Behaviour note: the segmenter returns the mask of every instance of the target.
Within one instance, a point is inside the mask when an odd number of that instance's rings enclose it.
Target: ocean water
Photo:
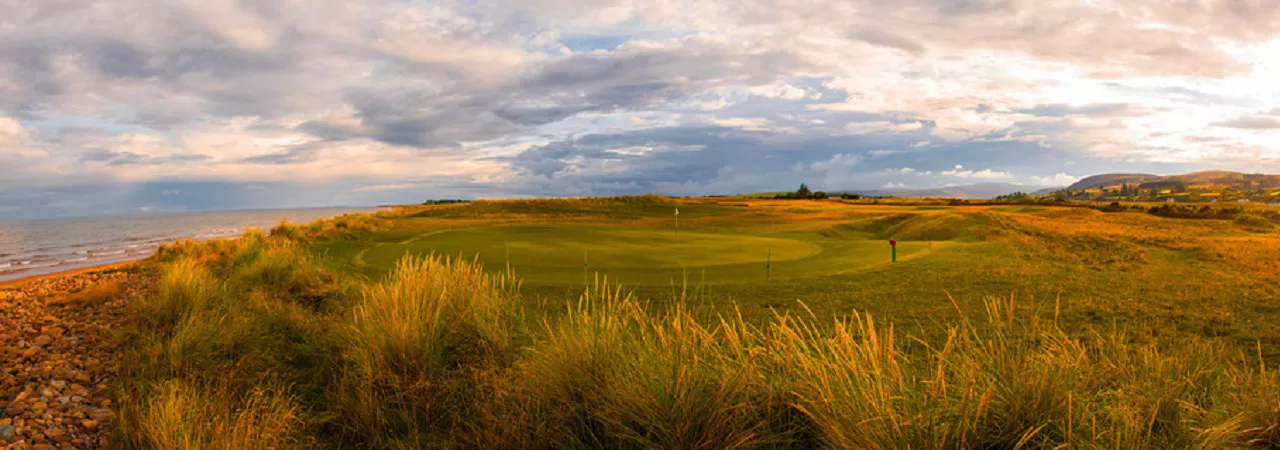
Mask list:
[[[143,259],[153,254],[160,245],[189,237],[199,240],[236,236],[251,227],[267,230],[282,220],[301,223],[357,212],[373,212],[376,208],[317,208],[307,209],[234,211],[77,218],[17,221],[0,221],[0,282],[26,277],[124,261]]]

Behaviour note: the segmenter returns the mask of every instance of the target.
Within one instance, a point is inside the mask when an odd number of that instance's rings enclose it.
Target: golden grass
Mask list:
[[[160,384],[153,395],[138,405],[137,424],[142,443],[152,448],[191,450],[203,449],[220,450],[304,448],[305,439],[299,432],[304,419],[302,410],[284,390],[261,389],[246,393],[229,391],[223,387],[193,386],[181,380],[169,380]]]
[[[56,303],[93,307],[109,301],[121,293],[123,286],[120,281],[108,281],[92,285],[80,291],[68,294],[50,301]]]
[[[162,275],[153,293],[136,303],[119,397],[121,409],[120,445],[165,448],[281,448],[315,446],[391,448],[662,448],[1059,449],[1280,448],[1280,370],[1264,365],[1261,345],[1251,354],[1214,338],[1190,337],[1162,343],[1132,335],[1122,327],[1070,336],[1058,326],[1060,305],[1021,304],[1012,296],[987,298],[981,315],[967,315],[958,303],[940,338],[920,337],[861,313],[837,317],[779,313],[765,323],[746,322],[735,308],[706,314],[682,301],[657,309],[602,279],[556,315],[526,317],[521,306],[541,300],[522,297],[513,274],[488,274],[471,262],[437,257],[405,258],[382,280],[344,277],[307,252],[290,231],[233,240],[178,244],[161,252]],[[1280,248],[1274,241],[1242,234],[1193,239],[1160,226],[1166,219],[1130,214],[1001,215],[975,211],[995,232],[993,237],[1035,246],[1047,240],[1059,245],[1037,249],[1111,269],[1130,252],[1152,243],[1221,253],[1216,257],[1250,275],[1273,271]],[[931,215],[914,221],[885,221],[919,233],[954,224]]]
[[[513,279],[487,277],[479,267],[465,262],[434,257],[422,258],[407,257],[382,281],[365,287],[346,321],[344,334],[349,344],[344,355],[345,368],[337,397],[349,425],[370,434],[375,442],[389,443],[400,439],[413,443],[429,436],[432,428],[447,424],[466,413],[478,389],[474,385],[477,374],[506,365],[512,357],[514,319],[518,285]]]

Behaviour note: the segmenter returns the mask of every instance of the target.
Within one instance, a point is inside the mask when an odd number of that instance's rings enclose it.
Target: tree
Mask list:
[[[812,192],[806,184],[802,183],[799,188],[796,192],[796,198],[806,199],[807,198],[811,198]]]

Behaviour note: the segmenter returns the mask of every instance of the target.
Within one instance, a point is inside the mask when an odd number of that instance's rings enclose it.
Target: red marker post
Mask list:
[[[891,246],[891,252],[892,258],[891,262],[896,262],[896,246],[897,242],[896,239],[892,238],[888,241]]]

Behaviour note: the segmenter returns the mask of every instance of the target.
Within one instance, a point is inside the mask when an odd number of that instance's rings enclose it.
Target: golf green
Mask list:
[[[526,225],[444,230],[427,233],[402,242],[381,244],[361,253],[360,262],[375,267],[388,267],[405,254],[434,254],[476,260],[492,270],[511,266],[526,283],[551,284],[578,284],[598,273],[625,284],[640,285],[679,283],[686,278],[691,282],[738,282],[763,281],[767,278],[792,278],[840,272],[889,261],[889,248],[885,242],[875,241],[825,239],[815,234],[759,235],[713,232],[660,230],[656,229],[571,225]],[[928,243],[899,245],[899,258],[905,258],[928,249]]]

